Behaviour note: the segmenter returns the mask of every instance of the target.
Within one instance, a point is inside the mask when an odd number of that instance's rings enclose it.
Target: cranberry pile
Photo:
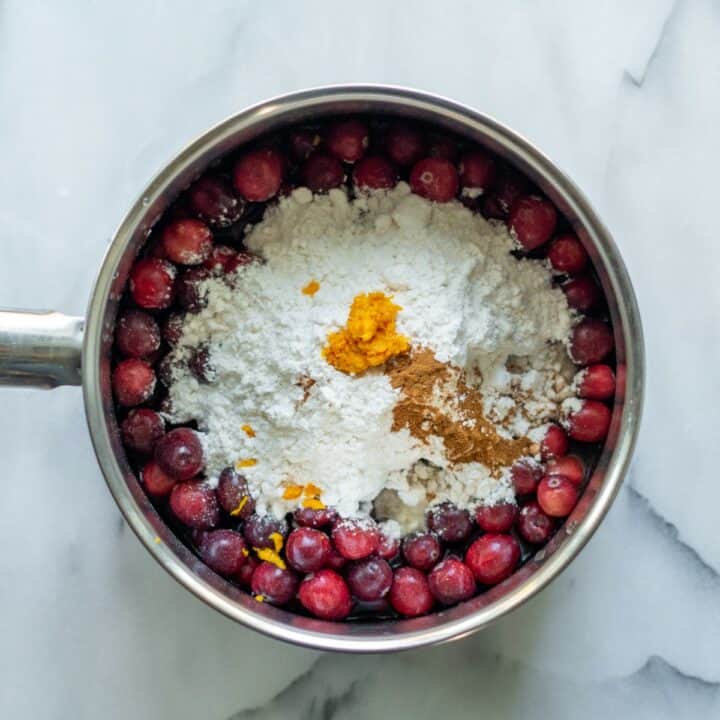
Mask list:
[[[133,266],[116,325],[112,383],[121,435],[129,458],[144,489],[169,524],[211,569],[251,593],[256,599],[327,620],[412,617],[459,603],[508,578],[536,549],[548,541],[575,506],[610,423],[615,386],[613,336],[603,295],[583,246],[554,207],[524,176],[483,148],[434,130],[394,118],[349,118],[296,127],[233,153],[194,182],[171,206],[153,230],[144,251]],[[445,503],[428,512],[426,530],[399,540],[384,536],[373,520],[360,523],[338,517],[333,508],[302,508],[282,519],[257,514],[244,476],[229,466],[214,489],[203,479],[203,449],[194,425],[168,427],[162,417],[170,374],[165,355],[180,335],[184,315],[203,307],[197,284],[213,275],[237,283],[236,268],[257,260],[242,245],[245,228],[261,218],[267,204],[301,184],[317,194],[344,186],[351,195],[359,189],[386,189],[405,179],[416,194],[438,203],[457,199],[486,217],[505,222],[518,243],[517,256],[546,258],[570,306],[583,316],[572,332],[570,354],[579,368],[576,384],[578,403],[571,414],[549,429],[541,445],[542,463],[520,461],[511,469],[518,504],[478,508],[474,514]],[[198,346],[188,365],[201,382],[213,382],[207,350]]]

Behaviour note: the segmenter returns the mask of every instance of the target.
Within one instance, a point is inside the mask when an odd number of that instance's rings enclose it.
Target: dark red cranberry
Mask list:
[[[351,592],[358,599],[364,601],[374,601],[383,598],[389,591],[393,578],[393,573],[386,560],[376,557],[371,557],[350,564],[346,573],[346,579]]]
[[[356,165],[353,171],[353,182],[358,188],[365,189],[389,189],[395,187],[397,180],[397,173],[393,165],[386,158],[378,156],[362,158]]]
[[[465,561],[478,582],[485,585],[495,585],[510,576],[518,564],[520,557],[520,547],[516,539],[510,535],[489,533],[479,538],[472,543],[466,552]]]
[[[217,496],[220,504],[224,511],[239,520],[243,520],[251,516],[254,511],[255,504],[250,495],[248,485],[245,477],[237,472],[231,467],[227,467],[220,473],[217,489]]]
[[[425,149],[425,142],[421,133],[414,127],[401,123],[395,123],[388,130],[385,139],[385,147],[388,157],[396,164],[404,167],[411,166],[426,154]]]
[[[548,460],[545,471],[547,476],[561,476],[565,477],[576,485],[581,485],[583,481],[585,472],[584,465],[580,459],[571,455]]]
[[[578,311],[578,312],[585,313],[600,305],[603,297],[602,293],[598,285],[592,277],[585,275],[570,280],[562,284],[561,288],[565,294],[567,302],[569,307]]]
[[[336,549],[342,556],[349,560],[358,560],[373,554],[379,545],[379,532],[376,525],[370,522],[359,522],[341,519],[333,525],[332,539]]]
[[[507,217],[513,204],[528,188],[528,182],[524,175],[520,174],[513,168],[507,165],[503,165],[498,169],[492,192],[484,194],[481,208],[483,215],[490,218],[503,219]]]
[[[277,194],[282,184],[284,171],[284,160],[280,153],[272,148],[261,148],[244,154],[236,163],[233,175],[235,187],[246,200],[253,202],[265,202]]]
[[[164,471],[179,480],[188,480],[198,474],[203,468],[204,464],[203,449],[198,435],[194,430],[187,428],[176,428],[165,435],[156,443],[154,453],[155,459]]]
[[[429,589],[436,600],[444,605],[453,605],[468,599],[475,594],[476,586],[474,575],[468,566],[457,558],[450,557],[435,566],[428,576]]]
[[[576,377],[577,395],[582,398],[594,400],[606,400],[612,398],[615,393],[615,376],[611,367],[605,364],[596,364],[588,367],[581,371]]]
[[[557,237],[549,244],[547,252],[547,257],[553,269],[559,273],[574,275],[583,271],[586,267],[588,263],[588,256],[582,244],[576,236],[569,234],[565,234]]]
[[[447,135],[443,133],[431,131],[428,136],[427,143],[427,156],[432,158],[443,159],[451,162],[455,162],[458,152],[457,142]]]
[[[420,570],[428,571],[439,561],[442,553],[440,543],[434,535],[429,533],[416,533],[416,534],[405,537],[402,543],[402,553],[409,565]]]
[[[238,197],[229,181],[218,175],[206,175],[198,180],[188,191],[188,202],[191,209],[206,222],[213,227],[222,228],[228,227],[239,220],[244,208],[244,202]]]
[[[224,245],[214,245],[210,254],[203,264],[203,267],[209,270],[215,275],[222,275],[237,267],[237,257],[238,253],[231,247]]]
[[[247,553],[246,544],[242,536],[238,532],[228,529],[219,529],[204,534],[199,544],[198,550],[201,558],[212,570],[223,575],[236,575],[240,568],[245,562]]]
[[[516,528],[520,536],[528,542],[535,544],[545,543],[550,537],[554,531],[555,525],[554,521],[542,510],[537,502],[531,501],[524,505],[519,511],[516,523]]]
[[[495,177],[496,171],[496,162],[494,156],[484,150],[478,149],[466,152],[462,155],[459,165],[459,177],[460,185],[464,188],[479,190],[483,192],[490,187]]]
[[[459,508],[451,503],[445,502],[431,509],[427,514],[427,520],[428,528],[436,534],[443,543],[455,543],[463,541],[469,536],[472,529],[472,520],[469,511]]]
[[[406,617],[414,617],[426,614],[433,608],[434,600],[426,576],[416,568],[408,567],[401,567],[395,572],[389,594],[389,599],[395,611]]]
[[[164,435],[164,421],[158,413],[148,408],[137,408],[131,410],[121,425],[121,433],[124,445],[133,451],[146,455],[151,454],[157,441]]]
[[[192,353],[188,361],[188,367],[195,378],[202,384],[207,384],[213,381],[215,377],[215,371],[210,361],[208,348],[203,346],[195,349]]]
[[[537,501],[543,511],[550,517],[566,517],[572,510],[577,502],[579,495],[577,486],[567,478],[560,476],[546,476],[539,483],[537,493]]]
[[[302,181],[311,191],[316,193],[325,192],[329,190],[341,186],[344,180],[344,172],[342,164],[335,157],[319,152],[310,156],[305,162],[302,167],[301,172]]]
[[[275,549],[276,545],[276,538],[272,537],[278,535],[281,537],[283,542],[288,532],[288,527],[285,519],[278,519],[269,515],[263,515],[253,514],[245,522],[243,528],[243,534],[250,545],[256,548],[266,548]]]
[[[120,353],[127,357],[140,358],[145,358],[153,354],[159,349],[161,340],[159,327],[155,319],[147,313],[137,310],[128,310],[118,320],[115,332],[115,343]]]
[[[379,557],[388,560],[392,560],[398,555],[400,547],[400,540],[397,538],[382,534],[380,538],[380,541],[376,552]]]
[[[176,484],[177,480],[165,473],[155,461],[151,460],[144,465],[141,474],[141,480],[147,494],[157,498],[167,496]]]
[[[563,429],[556,425],[550,425],[547,430],[545,435],[541,443],[541,457],[546,460],[552,457],[559,457],[567,454],[569,443],[567,435]]]
[[[166,308],[171,304],[173,297],[173,287],[177,271],[173,265],[165,260],[157,258],[146,258],[136,262],[130,272],[129,283],[130,292],[136,304],[147,309],[161,309]]]
[[[352,605],[350,590],[341,576],[332,569],[324,569],[306,577],[301,584],[298,594],[299,599],[304,608],[313,615],[324,620],[337,621],[345,619],[350,613]]]
[[[339,121],[331,124],[327,131],[325,142],[328,152],[345,163],[353,163],[359,160],[365,153],[369,144],[369,135],[367,125],[359,120],[350,119]]]
[[[162,330],[162,337],[169,345],[174,346],[179,340],[182,334],[184,322],[184,318],[182,314],[176,313],[171,313],[166,320]]]
[[[206,299],[204,295],[201,291],[200,284],[204,281],[212,277],[211,271],[204,267],[194,267],[186,270],[178,277],[176,288],[176,297],[177,303],[181,308],[190,312],[197,312],[205,305]]]
[[[557,212],[553,204],[545,198],[534,195],[526,195],[518,198],[513,204],[510,210],[508,222],[511,231],[519,243],[526,251],[530,251],[542,245],[549,240],[553,233],[557,222]]]
[[[586,365],[600,363],[611,353],[614,347],[613,332],[609,325],[603,321],[592,318],[585,318],[573,328],[571,339],[570,356],[576,364]]]
[[[336,511],[332,508],[313,509],[300,507],[294,512],[294,519],[297,524],[304,527],[308,527],[316,529],[327,527],[336,521],[338,516]]]
[[[184,524],[192,528],[203,530],[209,530],[218,525],[220,518],[220,511],[215,492],[210,486],[201,481],[187,481],[178,483],[174,486],[170,495],[170,508],[175,516]]]
[[[348,560],[341,555],[333,548],[331,554],[327,559],[326,564],[327,567],[339,572],[348,564]]]
[[[414,165],[411,171],[409,181],[412,191],[418,195],[434,202],[447,202],[451,200],[457,195],[459,183],[456,169],[453,164],[446,160],[435,158],[425,158]]]
[[[245,558],[245,563],[241,565],[236,575],[236,579],[241,586],[246,588],[250,588],[253,574],[256,568],[260,565],[261,561],[251,554]]]
[[[115,368],[112,375],[112,385],[116,401],[121,406],[130,407],[143,403],[151,397],[155,389],[156,379],[155,373],[151,366],[143,360],[133,358],[129,358],[120,362]]]
[[[599,442],[605,439],[611,422],[611,410],[601,402],[593,400],[582,400],[580,408],[569,413],[567,420],[568,433],[572,439],[582,442]]]
[[[290,153],[295,160],[301,162],[308,158],[317,148],[321,142],[321,137],[315,129],[309,128],[298,128],[290,131],[289,138]]]
[[[165,227],[162,233],[162,240],[166,256],[169,260],[182,265],[199,265],[208,257],[212,248],[212,234],[207,225],[201,221],[196,219],[177,220]]]
[[[235,254],[235,257],[227,261],[224,266],[224,270],[226,275],[236,271],[239,267],[243,267],[255,262],[260,261],[258,257],[248,252],[240,251]]]
[[[288,603],[296,596],[298,587],[298,578],[294,572],[279,567],[269,562],[261,562],[254,570],[251,580],[251,591],[255,597],[271,604],[280,606]]]
[[[332,551],[330,540],[326,534],[316,529],[301,527],[294,530],[289,534],[285,547],[286,559],[293,568],[304,573],[314,572],[324,567]]]
[[[543,468],[536,462],[529,460],[520,460],[511,467],[511,476],[515,493],[519,496],[534,493],[538,483],[543,475]]]
[[[504,533],[509,531],[513,526],[518,510],[517,505],[510,503],[503,503],[492,506],[477,506],[475,514],[477,525],[485,532],[494,533]]]

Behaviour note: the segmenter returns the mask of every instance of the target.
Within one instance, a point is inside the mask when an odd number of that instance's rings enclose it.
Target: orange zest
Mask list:
[[[245,433],[248,437],[253,438],[257,435],[256,434],[253,428],[248,424],[245,424],[241,426],[241,428]]]
[[[231,511],[230,514],[232,516],[239,516],[245,506],[249,500],[249,496],[243,496],[239,502],[238,506]]]
[[[236,462],[235,467],[238,470],[245,468],[252,467],[257,464],[257,459],[253,458],[246,458],[248,459],[243,459]]]
[[[321,501],[317,498],[307,498],[302,501],[302,507],[316,510],[325,509],[326,505]]]
[[[292,484],[287,486],[286,486],[282,496],[283,500],[294,500],[300,497],[303,491],[303,486],[299,485]]]
[[[313,296],[319,290],[320,286],[319,282],[314,279],[313,278],[306,286],[302,288],[302,293],[309,296]]]

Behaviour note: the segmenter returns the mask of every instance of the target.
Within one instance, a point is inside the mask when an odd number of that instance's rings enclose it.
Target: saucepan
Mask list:
[[[70,317],[56,312],[0,311],[0,385],[52,388],[61,385],[82,385],[88,426],[100,468],[112,495],[131,528],[157,562],[194,595],[232,619],[275,638],[318,649],[359,652],[377,652],[401,650],[459,638],[489,625],[533,597],[567,567],[597,529],[618,491],[628,467],[638,432],[643,396],[644,352],[640,317],[630,279],[614,241],[584,196],[560,169],[525,139],[490,117],[444,98],[398,87],[364,85],[315,88],[274,98],[245,110],[214,127],[181,151],[144,189],[119,226],[105,255],[91,294],[86,318]],[[526,174],[548,195],[570,223],[590,254],[607,299],[615,336],[618,367],[624,369],[624,382],[616,398],[610,431],[591,478],[575,510],[554,538],[504,583],[456,607],[421,618],[391,621],[332,623],[304,617],[258,602],[212,572],[174,535],[146,497],[124,454],[113,407],[110,378],[110,359],[116,313],[130,267],[149,232],[170,202],[215,160],[260,135],[299,122],[357,112],[402,117],[430,123],[485,146]]]

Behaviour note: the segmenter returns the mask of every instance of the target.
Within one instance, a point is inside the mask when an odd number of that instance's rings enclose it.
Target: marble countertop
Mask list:
[[[366,81],[402,84],[441,93],[492,114],[535,141],[580,184],[612,229],[634,279],[644,319],[649,362],[645,419],[633,469],[606,522],[576,562],[534,601],[479,635],[441,647],[382,657],[331,656],[280,644],[243,629],[202,605],[161,572],[122,521],[94,462],[77,389],[1,392],[0,461],[3,519],[0,525],[0,716],[17,720],[58,719],[323,718],[606,718],[720,718],[720,560],[719,517],[720,297],[716,276],[720,263],[715,207],[720,135],[720,8],[711,0],[639,0],[635,2],[425,2],[366,0],[361,4],[315,2],[11,2],[0,3],[0,305],[55,308],[81,315],[106,242],[141,186],[188,140],[220,119],[267,96],[319,84]]]

